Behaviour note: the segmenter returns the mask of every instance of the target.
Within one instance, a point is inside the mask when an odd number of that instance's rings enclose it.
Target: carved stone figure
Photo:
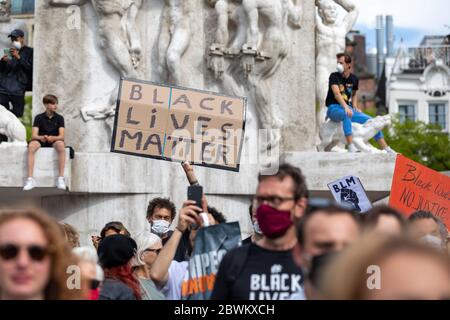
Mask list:
[[[361,152],[374,153],[381,153],[382,151],[372,146],[368,141],[376,135],[376,133],[380,131],[384,128],[391,125],[391,117],[389,114],[384,116],[378,116],[369,120],[362,125],[357,123],[352,123],[353,137],[353,143]],[[322,143],[318,147],[318,151],[326,151],[328,152],[339,143],[345,143],[346,141],[341,123],[328,120],[320,127],[320,136]]]
[[[191,25],[191,17],[194,6],[193,0],[166,0],[161,23],[161,29],[159,39],[159,71],[161,78],[175,84],[181,84],[182,81],[181,76],[182,72],[181,63],[181,58],[189,46],[192,34]]]
[[[277,116],[272,103],[271,90],[271,81],[273,76],[279,68],[282,62],[287,55],[290,47],[287,32],[288,22],[290,22],[299,29],[302,15],[301,8],[290,0],[243,0],[242,5],[248,21],[248,25],[247,38],[242,51],[241,65],[247,78],[247,83],[248,89],[257,109],[262,128],[270,130],[270,136],[267,150],[278,146],[280,139],[280,130],[282,126],[282,122]],[[260,25],[264,25],[264,30],[260,30]]]
[[[0,0],[0,22],[8,22],[12,19],[10,17],[11,9],[11,0]]]
[[[328,90],[328,82],[330,74],[336,71],[336,54],[340,53],[345,51],[345,38],[347,33],[351,30],[357,19],[359,13],[358,10],[351,0],[316,0],[317,11],[316,16],[316,94],[319,105],[319,110],[317,114],[317,125],[320,126],[325,120],[325,102]],[[339,5],[348,12],[342,21],[338,20],[337,5]]]
[[[89,1],[91,1],[98,19],[98,32],[99,44],[106,58],[118,71],[121,77],[139,78],[138,66],[142,57],[141,43],[136,21],[138,11],[142,4],[142,0],[49,0],[51,5],[57,6],[78,5],[83,5]],[[104,107],[86,108],[82,109],[82,114],[85,121],[93,118],[98,119],[103,119],[114,115],[115,107],[115,101],[117,97],[117,88],[112,91],[109,105]],[[122,25],[123,20],[125,20],[125,32],[123,32]]]
[[[217,19],[217,29],[215,34],[214,43],[210,46],[208,63],[208,67],[214,74],[215,79],[221,83],[224,92],[231,95],[240,96],[244,96],[245,94],[243,86],[244,82],[238,58],[240,54],[240,51],[246,40],[247,26],[247,20],[243,8],[240,4],[240,0],[208,0],[209,4],[214,7]],[[247,124],[249,121],[249,112],[247,115]],[[229,32],[232,28],[234,32]]]
[[[26,130],[24,126],[18,118],[11,112],[7,110],[4,106],[0,105],[0,133],[8,137],[8,142],[6,143],[4,142],[0,144],[1,147],[13,145],[20,145],[25,146],[27,145],[26,140]]]

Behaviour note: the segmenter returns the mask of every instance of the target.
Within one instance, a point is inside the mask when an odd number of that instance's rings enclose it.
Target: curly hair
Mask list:
[[[59,224],[64,236],[68,243],[72,248],[79,247],[80,247],[79,233],[78,232],[74,227],[69,224],[65,223],[61,223]]]
[[[80,289],[69,289],[67,285],[68,276],[67,271],[69,266],[77,264],[77,259],[72,254],[69,246],[62,235],[60,227],[57,222],[45,213],[36,209],[5,209],[0,211],[0,226],[15,219],[26,219],[35,222],[42,230],[49,244],[49,253],[51,261],[50,270],[50,278],[44,292],[44,300],[73,300],[84,299],[88,294]]]
[[[162,198],[158,197],[151,200],[148,206],[147,211],[147,219],[151,217],[154,213],[154,210],[163,208],[169,210],[171,214],[171,219],[172,221],[175,217],[176,213],[176,208],[174,204],[170,199],[166,198]]]

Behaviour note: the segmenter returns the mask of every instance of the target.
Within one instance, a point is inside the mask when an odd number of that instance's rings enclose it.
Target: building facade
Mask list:
[[[390,114],[399,114],[400,121],[411,120],[440,125],[444,131],[450,132],[450,46],[449,37],[434,37],[425,37],[422,41],[420,47],[412,48],[401,48],[396,57],[386,59],[386,99]]]

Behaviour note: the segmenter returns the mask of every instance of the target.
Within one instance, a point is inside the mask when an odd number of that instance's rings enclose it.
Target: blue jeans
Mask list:
[[[352,135],[352,122],[363,124],[368,121],[371,117],[361,112],[356,111],[353,107],[351,107],[353,114],[352,118],[349,118],[344,109],[340,104],[333,104],[327,107],[327,117],[331,120],[335,122],[341,122],[342,120],[343,126],[343,130],[346,137]],[[383,134],[380,130],[373,138],[377,141],[384,138]]]

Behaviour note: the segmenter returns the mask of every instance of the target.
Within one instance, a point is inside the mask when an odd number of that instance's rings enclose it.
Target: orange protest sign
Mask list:
[[[408,216],[412,213],[419,210],[429,211],[439,218],[450,228],[450,178],[444,175],[415,162],[401,155],[397,155],[395,170],[391,188],[390,201],[390,205],[404,213]]]

